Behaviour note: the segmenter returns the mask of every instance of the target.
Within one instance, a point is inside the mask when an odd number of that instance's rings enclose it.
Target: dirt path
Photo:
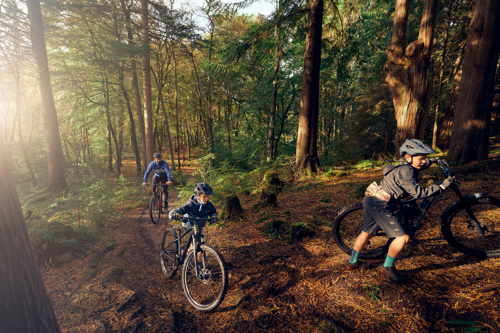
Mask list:
[[[498,305],[500,283],[497,278],[500,259],[482,259],[466,256],[451,248],[442,238],[439,228],[439,214],[454,198],[448,195],[439,203],[419,239],[428,250],[427,254],[418,251],[415,246],[409,246],[398,260],[398,266],[411,278],[407,285],[394,285],[375,270],[364,272],[348,272],[343,265],[347,257],[333,242],[329,225],[341,207],[359,200],[351,196],[359,185],[379,178],[380,171],[365,171],[352,174],[348,177],[328,181],[318,180],[300,183],[278,196],[278,207],[258,207],[254,197],[241,197],[246,218],[220,227],[207,227],[206,240],[223,254],[229,271],[229,289],[225,300],[215,312],[207,314],[198,312],[189,305],[183,294],[179,275],[168,281],[162,274],[158,257],[160,236],[165,228],[166,218],[157,225],[151,223],[146,205],[127,212],[109,228],[103,244],[90,251],[88,257],[74,258],[67,263],[43,272],[43,276],[63,332],[334,332],[338,327],[347,332],[457,332],[466,328],[480,327],[491,332],[500,332]],[[272,219],[309,224],[314,227],[315,235],[298,242],[289,242],[287,237],[270,238],[260,229]],[[464,193],[480,190],[500,198],[500,171],[477,176],[462,175]],[[169,197],[169,207],[178,207],[177,194],[172,190]],[[124,273],[115,280],[109,273],[115,267],[121,267]],[[453,320],[469,321],[461,325],[449,324]],[[379,265],[383,260],[374,260],[373,265]]]

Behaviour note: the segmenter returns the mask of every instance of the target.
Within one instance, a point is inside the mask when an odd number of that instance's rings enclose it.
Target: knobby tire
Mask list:
[[[174,277],[176,273],[178,268],[177,263],[178,246],[178,242],[174,240],[178,237],[174,228],[168,228],[164,233],[162,237],[160,253],[160,262],[163,274],[168,278]]]
[[[474,225],[465,209],[467,204],[460,203],[451,209],[443,216],[441,230],[446,241],[457,250],[466,254],[479,257],[500,257],[500,199],[487,197],[475,200],[470,202],[472,210],[483,230],[486,234],[482,237]]]
[[[362,230],[364,213],[363,208],[363,203],[357,203],[346,207],[339,213],[333,224],[332,231],[335,242],[344,253],[351,255],[356,238],[358,237]],[[383,233],[379,232],[379,235],[372,237],[365,247],[365,249],[360,253],[359,258],[364,259],[375,259],[383,257],[387,252],[391,240],[386,237]]]
[[[226,266],[223,258],[218,251],[204,244],[200,244],[200,249],[203,254],[204,259],[200,263],[200,277],[196,277],[195,266],[195,251],[190,251],[187,256],[182,269],[182,284],[184,292],[190,304],[199,311],[206,312],[212,311],[220,305],[226,294],[228,286],[228,278]]]
[[[149,209],[150,213],[150,217],[153,224],[155,224],[159,223],[161,215],[162,208],[161,207],[161,200],[158,196],[154,195],[153,194],[152,200],[151,198]]]

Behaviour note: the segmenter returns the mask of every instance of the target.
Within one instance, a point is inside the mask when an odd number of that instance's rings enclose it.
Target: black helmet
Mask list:
[[[161,158],[162,156],[163,155],[159,152],[155,152],[153,155],[153,158]]]
[[[210,185],[205,182],[201,182],[196,184],[194,189],[194,193],[197,194],[214,195],[213,189],[212,189]]]
[[[421,141],[422,140],[414,139],[407,139],[400,148],[400,155],[403,156],[406,154],[408,154],[412,156],[419,155],[425,155],[438,153],[439,152],[435,150],[426,143]]]

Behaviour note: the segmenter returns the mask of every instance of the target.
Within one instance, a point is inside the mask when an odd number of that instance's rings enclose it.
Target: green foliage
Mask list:
[[[309,223],[299,222],[295,222],[291,224],[290,229],[290,241],[299,241],[306,237],[314,236],[315,234],[314,226],[313,225]]]

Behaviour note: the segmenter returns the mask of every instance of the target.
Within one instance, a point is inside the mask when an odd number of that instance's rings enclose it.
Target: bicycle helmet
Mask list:
[[[162,156],[163,155],[159,152],[157,152],[153,154],[153,158],[161,158]]]
[[[406,154],[408,154],[412,156],[421,155],[425,155],[438,153],[438,152],[428,145],[428,144],[417,139],[407,139],[400,148],[400,155],[403,156]]]
[[[205,182],[200,182],[202,183],[198,183],[195,185],[194,192],[196,195],[201,194],[210,195],[214,195],[214,194],[213,190],[210,185]]]

